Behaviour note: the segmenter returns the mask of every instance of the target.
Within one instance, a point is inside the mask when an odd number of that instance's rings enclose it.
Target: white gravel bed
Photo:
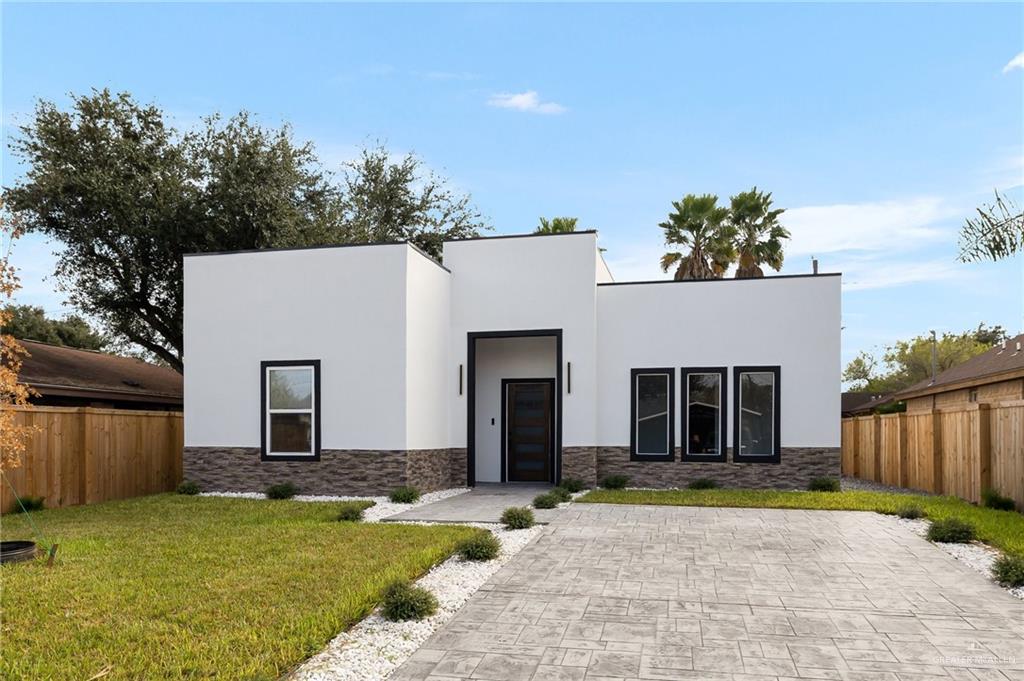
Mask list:
[[[440,607],[435,615],[420,621],[392,622],[385,619],[376,611],[350,629],[334,638],[325,649],[305,662],[287,678],[294,681],[383,681],[419,648],[430,635],[453,616],[458,609],[497,571],[543,530],[538,526],[524,530],[506,530],[499,524],[468,524],[490,530],[501,542],[501,552],[498,558],[485,562],[464,561],[456,555],[435,567],[415,583],[433,592]]]
[[[936,546],[974,570],[984,575],[993,582],[991,570],[995,560],[1001,556],[1001,551],[979,542],[974,542],[967,544],[932,542]],[[926,537],[930,522],[922,519],[901,519],[896,519],[900,525],[923,537]],[[1024,600],[1024,586],[1013,588],[1008,588],[998,585],[1016,598]]]
[[[423,494],[417,502],[410,504],[402,504],[391,502],[387,496],[341,496],[319,495],[296,495],[292,500],[307,502],[331,502],[361,500],[372,501],[376,504],[365,510],[363,517],[365,522],[376,522],[410,509],[469,492],[469,488],[452,488]],[[265,494],[256,492],[207,492],[200,496],[211,496],[256,499],[266,499]]]
[[[885,492],[898,494],[911,495],[934,496],[929,492],[889,485],[882,483],[849,476],[841,476],[841,489],[844,491],[864,491]]]

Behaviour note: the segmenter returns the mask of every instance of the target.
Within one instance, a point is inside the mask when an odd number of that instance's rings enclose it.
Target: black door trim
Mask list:
[[[563,357],[563,329],[550,329],[467,332],[467,421],[466,425],[467,431],[466,449],[467,453],[467,470],[466,481],[468,486],[475,486],[475,461],[476,371],[475,364],[477,339],[484,338],[550,337],[556,337],[555,406],[555,461],[552,471],[553,483],[557,484],[561,481],[562,467],[562,431],[563,397],[561,392]]]
[[[501,482],[508,482],[507,475],[508,468],[507,461],[507,444],[508,440],[507,429],[507,403],[508,385],[513,384],[546,384],[550,386],[550,394],[551,402],[549,406],[550,415],[552,419],[552,427],[550,433],[550,470],[554,472],[555,433],[554,422],[556,417],[555,408],[557,397],[555,392],[556,384],[554,378],[502,378],[501,383],[501,446],[500,450]]]

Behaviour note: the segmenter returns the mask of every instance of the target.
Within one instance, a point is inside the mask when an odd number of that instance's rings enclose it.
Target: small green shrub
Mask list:
[[[390,501],[397,503],[410,504],[416,502],[420,497],[420,493],[417,488],[409,486],[405,486],[394,489],[389,496]]]
[[[15,508],[20,511],[29,512],[40,511],[45,509],[45,497],[41,496],[28,496],[20,499],[20,505],[15,504]]]
[[[935,542],[950,543],[968,543],[975,538],[975,531],[973,526],[957,518],[944,518],[932,522],[927,534],[927,538],[931,541]]]
[[[694,480],[688,484],[688,488],[692,490],[699,490],[714,489],[719,487],[718,483],[714,480],[706,478],[700,478]]]
[[[266,488],[265,493],[268,499],[276,499],[280,500],[293,498],[298,492],[298,488],[291,482],[286,482],[273,485]]]
[[[990,488],[984,490],[982,494],[982,505],[988,508],[997,510],[1012,511],[1016,510],[1016,505],[1013,499],[1002,495],[995,490]]]
[[[601,487],[608,489],[621,489],[625,488],[629,481],[628,476],[622,475],[608,475],[601,480]]]
[[[536,496],[533,501],[533,506],[538,509],[551,509],[557,507],[559,500],[553,493],[545,493]]]
[[[385,592],[382,607],[382,615],[390,621],[420,620],[435,613],[438,606],[436,598],[427,590],[413,585],[407,581],[398,581],[391,584]]]
[[[532,527],[535,522],[534,515],[531,509],[524,507],[509,507],[504,510],[501,517],[501,521],[507,529],[526,529]]]
[[[459,544],[457,550],[459,554],[464,560],[475,561],[488,561],[497,557],[500,552],[500,543],[496,537],[491,533],[483,530],[480,534],[465,540]]]
[[[548,493],[554,496],[558,499],[559,503],[568,502],[572,500],[572,493],[564,487],[558,486],[553,489]]]
[[[840,492],[841,490],[840,482],[837,478],[831,477],[818,477],[812,479],[808,484],[808,490],[818,492]]]
[[[364,510],[368,507],[365,502],[353,501],[339,503],[336,520],[346,522],[357,522],[362,520]]]
[[[1024,586],[1024,556],[1020,555],[1016,555],[1006,554],[997,559],[994,564],[992,570],[992,574],[996,581],[1003,585],[1011,588]]]
[[[901,518],[906,519],[919,519],[925,517],[926,515],[925,511],[919,506],[915,504],[907,505],[900,508],[896,511],[896,515]]]
[[[176,487],[176,492],[181,495],[197,495],[201,491],[197,482],[185,480]]]
[[[560,486],[571,493],[577,493],[587,489],[587,485],[581,480],[574,478],[568,477],[562,479]]]

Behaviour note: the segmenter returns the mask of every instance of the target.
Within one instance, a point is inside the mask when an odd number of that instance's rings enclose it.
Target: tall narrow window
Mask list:
[[[262,460],[318,460],[320,453],[319,403],[319,383],[320,365],[319,360],[261,362],[262,380],[261,416],[262,420]]]
[[[669,368],[633,369],[631,373],[632,392],[631,407],[631,460],[672,460],[674,444],[674,370]]]
[[[734,423],[734,460],[752,462],[778,462],[780,458],[780,369],[777,365],[756,367],[735,367],[734,372],[735,391],[736,395]]]
[[[681,373],[683,394],[682,429],[683,444],[682,459],[686,461],[726,461],[725,447],[727,430],[725,413],[727,368],[723,367],[710,368],[683,368]]]

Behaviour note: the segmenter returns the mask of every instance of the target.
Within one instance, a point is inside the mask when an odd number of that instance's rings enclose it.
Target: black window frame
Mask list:
[[[320,394],[321,370],[319,358],[309,360],[285,360],[261,361],[260,366],[261,375],[260,382],[261,391],[260,408],[261,461],[320,461],[321,455],[321,398]],[[268,387],[267,383],[268,369],[282,367],[311,367],[313,371],[313,421],[312,435],[313,441],[312,454],[289,454],[273,455],[268,452],[269,444],[269,425],[267,417],[268,401]]]
[[[630,461],[674,461],[675,457],[675,369],[671,367],[659,367],[657,368],[632,368],[630,375],[630,400],[631,406],[630,419]],[[668,435],[668,454],[638,454],[637,449],[637,377],[642,374],[665,374],[668,378],[668,403],[667,407]]]
[[[728,367],[681,367],[680,371],[681,423],[681,461],[693,463],[698,462],[726,462],[728,449]],[[688,382],[689,376],[695,374],[718,374],[720,378],[720,403],[719,407],[720,419],[720,452],[716,454],[690,454],[688,450],[689,443],[688,424],[689,417]]]
[[[737,463],[779,463],[781,459],[781,367],[776,365],[733,366],[733,431],[732,462]],[[740,455],[740,445],[741,393],[740,388],[741,376],[745,373],[774,373],[773,408],[773,452],[769,455]]]

